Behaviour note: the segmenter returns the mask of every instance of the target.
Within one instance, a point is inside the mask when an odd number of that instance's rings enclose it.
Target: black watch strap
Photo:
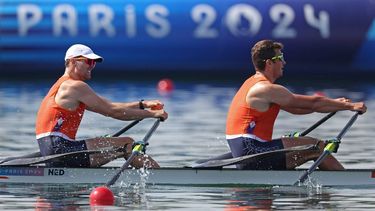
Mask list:
[[[143,101],[143,99],[139,101],[139,108],[141,109],[145,109],[144,105],[143,104],[144,99]]]

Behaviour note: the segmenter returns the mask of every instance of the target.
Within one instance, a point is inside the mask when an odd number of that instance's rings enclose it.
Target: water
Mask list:
[[[227,152],[228,148],[224,136],[226,112],[233,95],[240,84],[228,82],[204,82],[198,83],[182,81],[175,81],[176,89],[170,94],[161,94],[155,89],[157,81],[138,81],[108,80],[104,81],[90,81],[91,86],[101,95],[114,101],[137,101],[141,99],[162,99],[171,118],[162,123],[151,138],[147,153],[157,160],[161,166],[177,167],[187,165],[196,160]],[[261,210],[278,209],[287,210],[294,209],[369,210],[375,208],[375,190],[368,188],[327,188],[315,189],[279,187],[212,187],[144,186],[141,185],[115,189],[116,203],[114,207],[102,208],[106,210],[122,209],[143,210],[241,210],[256,209]],[[0,85],[0,157],[30,153],[38,150],[34,137],[34,121],[40,101],[54,80],[26,81],[9,81],[1,80]],[[360,117],[343,139],[337,157],[346,168],[374,168],[375,160],[374,127],[375,87],[372,83],[357,84],[340,81],[335,84],[313,81],[287,81],[282,83],[295,92],[311,94],[319,90],[332,97],[346,96],[356,100],[365,100],[369,111]],[[75,186],[15,185],[0,185],[0,210],[85,210],[90,209],[88,197],[92,186],[79,185]],[[86,112],[77,137],[84,138],[113,133],[127,123],[89,112]],[[281,111],[274,133],[275,137],[294,131],[302,131],[320,119],[325,114],[315,114],[295,116]],[[325,139],[336,136],[353,113],[349,112],[339,112],[325,124],[313,131],[310,135]],[[140,141],[152,124],[153,120],[144,120],[126,133]],[[108,165],[121,166],[124,161],[119,159]],[[309,167],[310,162],[302,167]]]

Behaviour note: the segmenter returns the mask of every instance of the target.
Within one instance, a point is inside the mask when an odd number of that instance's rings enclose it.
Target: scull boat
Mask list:
[[[145,170],[143,169],[129,169],[129,164],[132,158],[145,149],[149,138],[159,124],[160,120],[156,121],[150,130],[146,135],[142,142],[137,142],[130,157],[122,167],[78,168],[52,168],[39,165],[55,159],[59,159],[81,153],[101,153],[101,150],[90,150],[66,153],[39,157],[38,153],[34,153],[24,156],[6,158],[0,161],[0,183],[17,183],[28,184],[32,183],[53,184],[74,184],[78,183],[85,184],[105,183],[107,187],[117,183],[124,182],[128,184],[140,183],[162,185],[238,185],[297,185],[308,178],[312,178],[313,184],[328,186],[360,186],[375,187],[375,170],[367,169],[354,169],[339,171],[325,171],[315,170],[322,160],[328,155],[336,151],[341,139],[357,118],[360,113],[356,112],[333,142],[329,142],[325,148],[323,153],[314,163],[309,169],[285,170],[240,170],[230,167],[236,164],[249,162],[253,162],[257,159],[268,156],[272,153],[286,153],[290,151],[303,150],[311,150],[309,145],[299,146],[249,155],[233,158],[223,158],[228,156],[228,153],[217,157],[206,160],[201,160],[191,167],[177,168],[162,168]],[[325,117],[308,129],[301,133],[303,136],[312,130],[335,114],[335,111]],[[127,130],[139,122],[141,120],[137,120],[119,131],[116,136]]]
[[[216,186],[241,185],[293,185],[305,171],[305,169],[291,170],[238,170],[233,168],[213,169],[197,169],[186,167],[184,168],[170,168],[150,169],[146,170],[140,169],[126,169],[120,176],[116,183],[123,182],[127,184],[133,184],[143,182],[147,184],[164,185],[212,185]],[[0,166],[0,183],[8,183],[31,184],[35,183],[50,184],[86,184],[105,183],[118,172],[119,167],[81,168],[50,168],[39,166],[28,167],[14,166]],[[314,183],[325,186],[375,186],[375,170],[355,169],[340,171],[323,171],[317,170],[312,173],[311,178]]]

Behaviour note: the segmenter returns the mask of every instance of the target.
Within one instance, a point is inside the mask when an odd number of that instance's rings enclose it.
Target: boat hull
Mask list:
[[[256,170],[240,170],[228,168],[220,169],[203,169],[181,168],[159,168],[161,169],[143,170],[129,169],[124,172],[119,179],[118,183],[122,182],[128,184],[133,184],[142,182],[147,184],[164,185],[216,185],[220,186],[235,185],[290,185],[294,184],[305,170],[272,171]],[[0,183],[23,183],[27,184],[31,183],[56,184],[75,184],[80,183],[91,184],[106,183],[119,169],[115,167],[97,168],[57,168],[35,167],[0,167]],[[311,175],[314,183],[325,186],[375,186],[375,170],[356,170],[334,171],[321,171],[317,170]]]

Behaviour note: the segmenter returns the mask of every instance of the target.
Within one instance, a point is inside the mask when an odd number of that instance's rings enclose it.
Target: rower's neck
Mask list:
[[[272,75],[268,74],[267,75],[267,71],[261,71],[263,72],[259,71],[256,71],[255,76],[262,76],[266,78],[266,79],[272,83],[274,83],[275,80],[273,79]]]

